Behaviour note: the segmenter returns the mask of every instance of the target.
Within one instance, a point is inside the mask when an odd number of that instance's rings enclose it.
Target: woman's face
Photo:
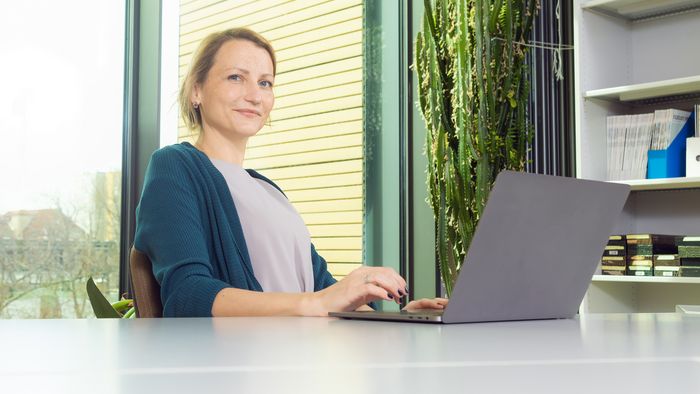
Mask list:
[[[205,82],[201,85],[196,85],[193,92],[192,103],[199,103],[205,133],[215,131],[229,137],[247,138],[256,134],[264,125],[274,104],[273,84],[274,80],[272,59],[266,50],[246,40],[232,40],[223,44],[219,49]]]

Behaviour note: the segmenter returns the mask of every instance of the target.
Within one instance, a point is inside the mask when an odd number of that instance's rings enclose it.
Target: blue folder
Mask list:
[[[694,135],[694,118],[695,114],[691,112],[691,115],[681,130],[666,150],[648,150],[648,158],[647,179],[661,178],[684,177],[685,173],[686,139]]]

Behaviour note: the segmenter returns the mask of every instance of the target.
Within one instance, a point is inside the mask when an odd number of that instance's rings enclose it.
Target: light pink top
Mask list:
[[[229,187],[242,227],[255,276],[264,291],[275,292],[313,292],[314,282],[311,258],[311,242],[309,232],[301,216],[282,193],[264,180],[254,178],[239,165],[221,160],[211,159],[215,167],[222,173]]]

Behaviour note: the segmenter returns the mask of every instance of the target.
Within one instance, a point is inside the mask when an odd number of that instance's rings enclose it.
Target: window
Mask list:
[[[203,38],[210,33],[234,27],[249,27],[267,38],[275,48],[278,64],[275,85],[276,103],[271,115],[271,124],[250,140],[244,167],[256,169],[273,180],[283,189],[306,223],[318,252],[328,261],[330,271],[338,280],[362,264],[363,201],[363,1],[231,1],[182,1],[180,5],[180,50],[179,71],[180,81],[184,77],[193,53]],[[180,123],[179,140],[192,140],[196,138]]]
[[[85,281],[90,275],[112,300],[118,298],[119,245],[121,193],[122,123],[124,63],[124,2],[71,1],[42,2],[40,14],[34,2],[18,2],[4,8],[0,16],[0,45],[3,49],[3,61],[0,65],[4,91],[0,98],[0,129],[4,138],[0,150],[0,183],[4,186],[0,203],[0,318],[34,318],[83,317],[92,315],[85,291]]]

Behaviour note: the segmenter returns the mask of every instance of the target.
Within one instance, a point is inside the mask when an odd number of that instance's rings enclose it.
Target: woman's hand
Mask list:
[[[445,308],[448,304],[449,300],[445,298],[436,298],[432,299],[425,299],[415,300],[410,302],[402,309],[408,311],[413,311],[423,309],[432,309],[441,310]]]
[[[392,300],[400,304],[400,298],[407,294],[405,281],[393,268],[377,267],[360,267],[352,272],[340,281],[320,291],[312,293],[312,301],[307,309],[309,315],[325,316],[332,311],[352,311],[363,305],[376,300]]]

